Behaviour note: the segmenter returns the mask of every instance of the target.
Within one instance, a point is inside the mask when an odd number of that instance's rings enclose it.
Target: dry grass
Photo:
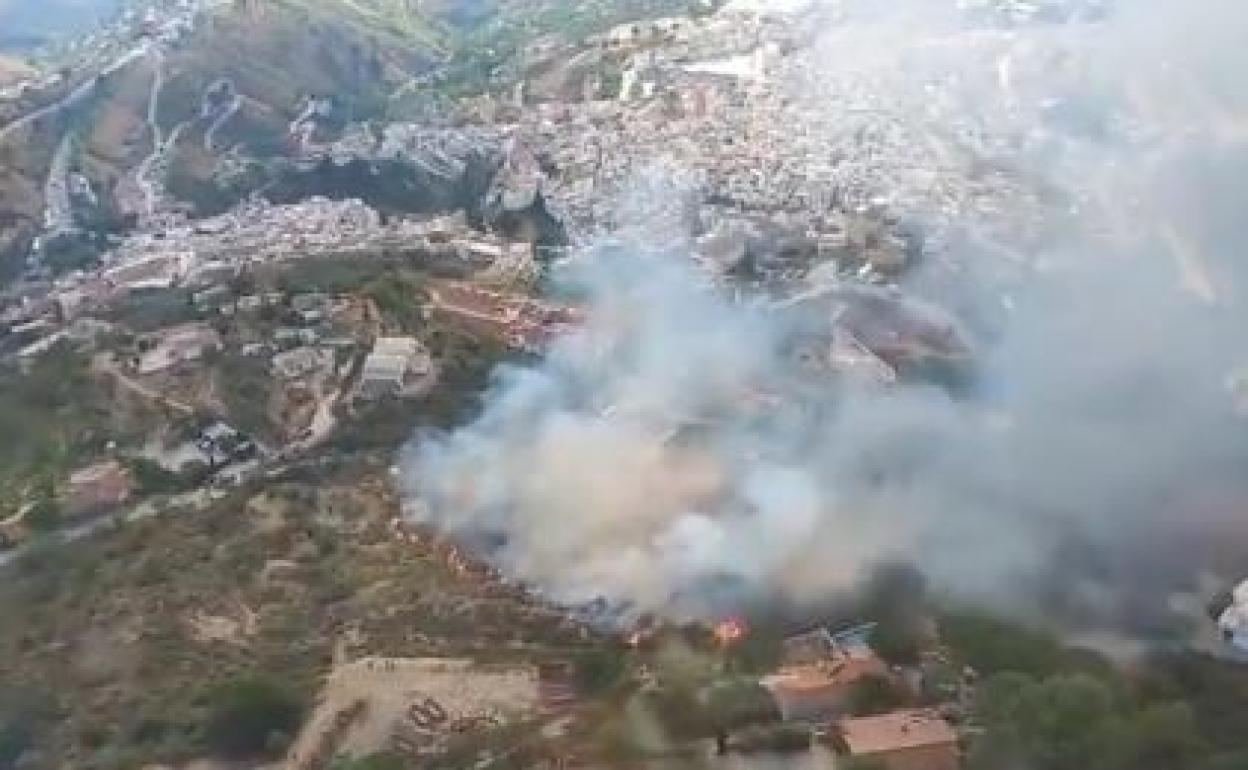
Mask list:
[[[348,746],[366,748],[390,737],[387,731],[410,706],[415,693],[436,698],[448,713],[448,720],[521,710],[534,699],[532,664],[566,658],[572,648],[593,643],[553,610],[534,606],[482,577],[463,573],[445,560],[445,551],[397,539],[388,525],[398,509],[387,473],[371,466],[348,466],[304,483],[283,483],[240,494],[196,514],[172,513],[99,535],[49,559],[44,569],[0,582],[0,617],[23,617],[22,624],[0,623],[0,681],[46,693],[56,703],[58,718],[42,727],[40,745],[59,766],[127,769],[158,761],[173,762],[203,753],[196,734],[205,718],[203,695],[222,682],[261,670],[312,703],[317,690],[327,693],[310,729],[352,697],[368,698],[371,713],[348,737]],[[399,662],[388,672],[378,655],[405,658],[446,657],[460,662]],[[281,576],[265,580],[265,566],[285,564]],[[469,658],[502,665],[482,667],[461,662]]]

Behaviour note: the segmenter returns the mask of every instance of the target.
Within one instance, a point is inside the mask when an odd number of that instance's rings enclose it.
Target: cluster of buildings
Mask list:
[[[283,392],[302,393],[301,403],[323,399],[326,386],[340,380],[340,354],[379,334],[377,309],[364,300],[312,292],[292,295],[273,291],[248,291],[239,277],[260,262],[320,255],[374,257],[379,249],[391,247],[438,265],[457,266],[450,274],[487,274],[492,285],[504,286],[528,280],[536,271],[532,245],[471,229],[463,214],[382,223],[377,212],[358,201],[311,200],[283,207],[255,201],[225,215],[133,235],[107,256],[97,269],[65,275],[46,292],[8,306],[3,318],[10,342],[19,342],[23,360],[33,358],[61,340],[94,329],[77,329],[127,297],[169,293],[171,303],[186,295],[193,317],[215,320],[178,323],[141,335],[139,352],[127,361],[127,371],[142,378],[180,371],[226,346],[220,330],[224,322],[244,329],[268,328],[266,335],[242,334],[240,352],[247,357],[267,359],[273,376]],[[565,319],[559,310],[516,296],[449,284],[439,310],[516,348],[536,351]],[[364,361],[356,393],[360,398],[409,397],[423,393],[437,379],[430,353],[415,339],[382,335]]]
[[[123,264],[167,254],[193,254],[200,258],[277,259],[304,256],[311,252],[366,250],[372,245],[373,239],[384,233],[378,213],[358,200],[334,201],[316,197],[294,204],[276,205],[260,200],[249,201],[224,214],[159,230],[129,236],[114,252],[106,256],[106,262]]]
[[[771,693],[784,720],[812,724],[825,731],[837,752],[877,763],[886,770],[958,770],[963,755],[958,732],[939,709],[906,707],[867,716],[853,716],[855,692],[868,680],[876,680],[897,688],[916,689],[922,685],[909,680],[919,678],[920,672],[909,678],[890,668],[869,646],[866,639],[876,626],[870,623],[835,633],[822,626],[784,640],[781,664],[776,672],[762,680],[762,685]]]
[[[940,652],[929,652],[921,663],[906,667],[889,666],[867,643],[877,624],[869,623],[834,631],[823,625],[783,639],[777,669],[759,681],[775,708],[759,705],[756,712],[764,723],[779,716],[780,723],[760,730],[775,729],[776,735],[795,736],[779,748],[759,738],[759,731],[744,730],[730,738],[726,731],[716,737],[720,754],[732,749],[748,752],[767,750],[789,752],[810,750],[814,737],[842,758],[849,757],[882,770],[957,770],[963,763],[965,742],[957,725],[973,694],[973,673],[964,670],[955,684],[948,681],[949,664]],[[714,628],[715,641],[723,649],[741,642],[751,631],[738,621],[727,621]],[[625,641],[631,646],[653,648],[659,629],[647,627],[634,630]],[[792,767],[840,767],[822,751],[808,761],[793,761]],[[864,692],[884,693],[877,704],[862,697]],[[651,686],[658,682],[647,672]],[[887,706],[888,702],[908,705]]]
[[[315,199],[283,207],[254,202],[221,216],[128,236],[116,249],[104,255],[98,268],[74,272],[57,279],[46,292],[46,302],[55,318],[63,322],[103,308],[135,292],[184,288],[194,291],[196,306],[208,305],[225,295],[224,285],[248,265],[261,261],[363,250],[383,231],[377,213],[358,201],[335,202]]]
[[[720,26],[750,25],[735,18],[717,21],[714,35],[680,38],[679,27],[656,38],[672,48],[644,48],[628,56],[616,95],[579,101],[556,101],[533,105],[521,113],[516,124],[505,127],[508,161],[504,169],[528,169],[528,174],[512,172],[517,195],[535,186],[576,237],[617,228],[640,215],[628,202],[632,186],[655,170],[670,179],[678,170],[682,185],[694,199],[688,217],[691,229],[709,233],[760,217],[781,220],[789,228],[820,244],[827,255],[853,255],[889,276],[904,267],[906,245],[883,226],[885,205],[861,168],[848,168],[844,150],[830,146],[821,126],[815,126],[780,83],[787,75],[769,75],[782,48],[771,42],[740,58],[690,65],[680,45],[716,38]],[[752,32],[724,44],[731,50],[768,35]],[[669,207],[686,205],[668,195],[659,204]]]
[[[462,213],[425,219],[394,219],[383,224],[378,212],[357,200],[333,201],[316,197],[297,204],[276,205],[254,200],[224,215],[128,236],[118,247],[104,256],[98,268],[71,273],[54,282],[46,295],[56,318],[65,321],[112,303],[133,292],[182,288],[193,291],[196,307],[229,313],[250,309],[258,298],[232,296],[228,283],[245,268],[266,262],[319,256],[372,257],[387,253],[407,254],[452,272],[466,273],[491,267],[498,282],[524,281],[536,271],[531,243],[515,242],[470,228]]]
[[[473,157],[492,157],[498,154],[500,137],[497,131],[487,126],[463,126],[454,128],[407,123],[393,123],[384,127],[374,150],[375,157],[410,160],[431,173],[451,179],[461,179],[466,169],[466,160]],[[342,152],[339,144],[337,151]]]
[[[668,18],[620,26],[578,48],[543,39],[528,50],[522,110],[477,110],[473,117],[485,124],[467,129],[484,138],[496,131],[509,158],[505,168],[537,169],[537,174],[511,173],[518,196],[535,187],[577,241],[637,218],[635,186],[652,170],[669,179],[677,169],[690,190],[692,231],[710,234],[759,219],[774,221],[817,244],[821,254],[868,279],[886,283],[912,262],[917,249],[941,250],[968,222],[989,235],[997,228],[1028,231],[1048,205],[1043,192],[994,160],[1013,146],[1041,142],[1034,128],[1043,121],[1004,95],[994,125],[975,124],[958,105],[964,86],[957,72],[941,70],[939,53],[915,66],[885,41],[858,57],[858,49],[872,43],[846,40],[856,51],[823,53],[831,44],[814,30],[836,29],[835,18],[820,26],[802,14],[787,14],[784,3],[731,3],[709,18]],[[984,59],[986,71],[1009,54],[1009,38],[986,33],[955,42]],[[668,194],[663,202],[670,208],[685,206]],[[923,240],[911,238],[922,223]]]

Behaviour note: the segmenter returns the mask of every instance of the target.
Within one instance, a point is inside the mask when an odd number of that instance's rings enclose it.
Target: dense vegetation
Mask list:
[[[944,638],[960,658],[987,677],[979,684],[973,715],[985,734],[973,745],[970,770],[991,770],[1020,766],[1040,770],[1206,770],[1242,766],[1248,755],[1248,737],[1241,728],[1248,715],[1248,670],[1192,651],[1161,652],[1126,668],[1115,666],[1091,651],[1064,647],[1054,635],[981,614],[962,612],[946,616],[941,626]]]
[[[208,745],[225,756],[236,757],[248,757],[279,754],[285,747],[301,723],[303,708],[298,699],[272,680],[257,676],[239,677],[218,687],[209,694],[210,710],[205,735]]]
[[[0,434],[12,439],[0,442],[0,495],[5,509],[11,512],[25,501],[33,499],[45,508],[51,504],[57,485],[68,472],[101,451],[112,436],[108,394],[90,373],[88,359],[69,345],[60,344],[34,362],[26,373],[14,370],[0,370]]]

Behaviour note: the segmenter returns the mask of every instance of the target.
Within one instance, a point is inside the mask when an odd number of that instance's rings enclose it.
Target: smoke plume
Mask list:
[[[842,286],[780,304],[714,290],[691,259],[693,233],[655,216],[654,201],[675,202],[684,194],[679,169],[659,165],[636,181],[637,193],[619,203],[625,225],[562,266],[552,280],[588,308],[584,329],[557,342],[540,365],[501,368],[479,419],[449,434],[415,436],[403,462],[411,515],[461,537],[509,573],[570,604],[603,599],[622,611],[701,615],[762,601],[817,602],[883,561],[910,561],[954,596],[1019,604],[1041,596],[1075,616],[1094,615],[1144,631],[1136,610],[1162,613],[1169,593],[1189,589],[1203,572],[1234,578],[1248,569],[1243,509],[1248,497],[1248,423],[1236,413],[1248,320],[1242,300],[1248,181],[1248,88],[1239,36],[1248,26],[1248,7],[1236,0],[1150,0],[1019,22],[937,1],[823,7],[812,75],[785,83],[826,125],[829,141],[897,214],[925,224],[930,255],[904,282],[906,317],[972,349],[972,383],[954,388],[920,376],[890,385],[802,365],[802,345],[822,337],[853,292],[883,292]],[[863,140],[855,121],[884,120],[886,137]],[[872,103],[872,115],[844,109],[856,100]],[[854,133],[865,146],[840,144]]]

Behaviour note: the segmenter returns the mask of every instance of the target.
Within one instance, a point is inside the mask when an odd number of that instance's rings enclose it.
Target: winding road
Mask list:
[[[166,137],[159,123],[159,110],[160,100],[165,84],[164,52],[156,47],[153,52],[155,71],[151,91],[149,95],[147,117],[148,130],[152,138],[152,152],[140,162],[135,171],[135,181],[143,196],[143,213],[149,217],[155,214],[164,194],[163,181],[170,159],[171,152],[175,148],[183,133],[190,126],[191,121],[185,120],[177,124]]]
[[[222,128],[239,110],[242,105],[242,96],[235,94],[228,105],[222,112],[212,123],[205,132],[204,137],[204,148],[207,152],[211,153],[215,151],[215,136],[218,130]]]

